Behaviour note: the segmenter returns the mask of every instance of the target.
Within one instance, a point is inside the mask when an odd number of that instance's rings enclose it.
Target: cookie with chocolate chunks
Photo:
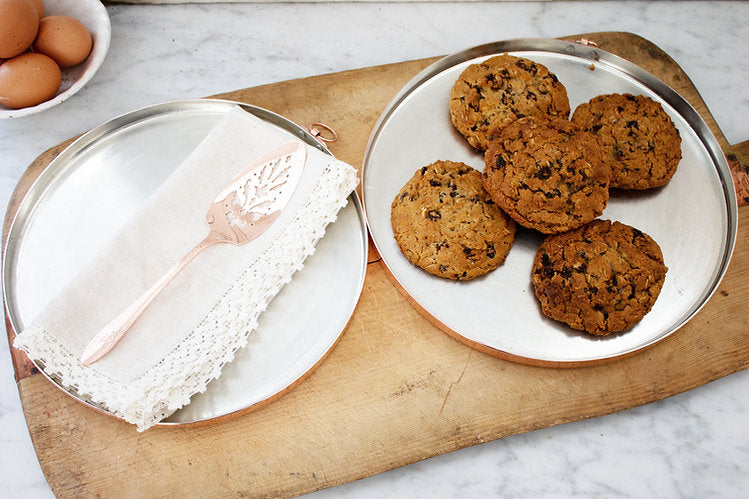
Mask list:
[[[598,336],[628,330],[641,320],[652,308],[662,288],[667,271],[660,247],[650,236],[631,226],[618,222],[598,219],[577,229],[565,233],[547,236],[538,249],[533,262],[531,279],[543,313],[550,318],[567,324],[571,327]]]
[[[451,89],[449,107],[452,124],[476,150],[485,151],[492,139],[497,137],[503,128],[518,119],[527,116],[555,117],[568,118],[570,111],[569,101],[566,89],[553,73],[541,64],[527,59],[506,54],[502,54],[468,66],[461,74]]]
[[[601,215],[608,202],[610,169],[603,162],[600,148],[590,134],[586,133],[566,119],[541,119],[533,117],[527,117],[515,121],[505,128],[499,138],[491,143],[490,147],[485,153],[484,186],[496,203],[520,225],[548,234],[558,233],[578,227]]]
[[[481,173],[468,165],[450,161],[437,161],[418,170],[402,188],[393,201],[391,207],[391,221],[395,239],[401,251],[409,262],[434,275],[455,280],[468,280],[492,271],[503,263],[513,243],[515,234],[515,223],[493,201],[483,188]]]
[[[612,169],[611,187],[627,189],[646,189],[663,186],[672,178],[682,157],[681,146],[681,138],[677,128],[660,103],[644,95],[620,94],[599,95],[576,108],[571,120],[596,137],[604,154],[604,158]]]

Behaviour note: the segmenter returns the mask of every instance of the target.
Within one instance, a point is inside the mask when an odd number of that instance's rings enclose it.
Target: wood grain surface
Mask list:
[[[283,397],[261,409],[203,425],[153,428],[141,434],[128,424],[84,406],[47,381],[20,352],[12,352],[19,390],[32,440],[51,489],[59,497],[118,496],[125,492],[129,495],[210,497],[223,496],[279,497],[292,496],[354,480],[446,452],[538,428],[599,416],[659,400],[749,367],[749,312],[744,301],[749,292],[749,207],[739,209],[739,234],[731,265],[718,290],[699,314],[676,334],[637,355],[603,365],[574,368],[533,367],[496,358],[467,347],[431,325],[391,283],[372,246],[363,293],[349,325],[337,346],[311,375]],[[322,121],[337,130],[340,139],[329,147],[337,157],[358,167],[375,120],[394,94],[416,73],[437,59],[432,58],[266,85],[215,96],[246,102],[275,111],[303,126]],[[603,49],[629,59],[659,77],[689,101],[712,128],[740,180],[749,166],[749,141],[734,146],[726,142],[690,80],[668,55],[646,40],[628,33],[594,33],[583,35]],[[29,185],[65,144],[37,157],[19,183],[8,210],[2,244],[6,242],[8,224]]]

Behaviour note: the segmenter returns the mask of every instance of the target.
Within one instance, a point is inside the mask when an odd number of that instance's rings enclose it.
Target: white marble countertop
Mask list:
[[[110,51],[101,69],[82,91],[56,108],[21,119],[0,120],[0,202],[5,207],[22,173],[35,157],[53,145],[133,109],[168,100],[197,97],[289,79],[450,53],[482,43],[520,37],[554,37],[596,31],[629,31],[645,37],[667,51],[692,79],[730,143],[749,139],[749,47],[744,36],[749,15],[749,2],[682,2],[358,3],[310,3],[151,5],[108,5],[113,31]],[[479,445],[313,494],[318,497],[559,497],[574,496],[597,497],[744,497],[749,489],[749,370],[662,401],[595,419],[548,428]],[[0,341],[0,497],[52,497],[39,465],[25,423],[14,379],[6,340]]]

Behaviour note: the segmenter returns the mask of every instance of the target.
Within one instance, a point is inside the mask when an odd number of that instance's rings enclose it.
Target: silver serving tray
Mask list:
[[[171,102],[138,110],[109,121],[80,137],[56,157],[34,183],[21,203],[10,229],[2,269],[6,309],[11,325],[16,332],[22,331],[36,315],[98,252],[169,175],[228,112],[238,106],[329,154],[328,150],[303,128],[276,114],[258,107],[231,101],[201,99]],[[353,192],[349,200],[305,264],[262,314],[247,347],[237,353],[233,362],[224,367],[222,376],[210,383],[206,392],[195,395],[188,404],[160,424],[183,424],[209,420],[258,406],[291,388],[323,360],[343,332],[360,296],[366,270],[368,243],[366,227],[358,196]],[[47,376],[63,390],[90,406],[102,409],[71,390],[65,390],[52,376]],[[36,365],[45,376],[44,365]]]
[[[737,226],[737,203],[730,172],[718,143],[703,120],[688,103],[671,88],[636,65],[602,50],[564,41],[543,39],[522,39],[483,45],[443,58],[421,72],[399,91],[376,123],[367,146],[362,172],[364,211],[374,244],[391,274],[425,314],[443,330],[467,344],[491,354],[534,365],[573,366],[598,363],[631,354],[666,338],[686,323],[709,299],[726,271],[735,242]],[[669,270],[661,293],[652,311],[630,331],[597,339],[544,317],[540,310],[530,280],[532,259],[542,238],[537,232],[520,229],[504,266],[481,278],[466,282],[454,282],[431,275],[410,264],[399,251],[390,225],[390,204],[402,185],[421,167],[439,159],[465,162],[482,172],[483,159],[451,125],[448,107],[450,89],[464,68],[490,56],[507,52],[536,61],[552,70],[567,89],[572,110],[598,94],[625,92],[646,95],[662,103],[681,133],[683,158],[672,181],[666,187],[642,192],[614,193],[601,218],[616,220],[635,226],[653,237],[661,247]]]

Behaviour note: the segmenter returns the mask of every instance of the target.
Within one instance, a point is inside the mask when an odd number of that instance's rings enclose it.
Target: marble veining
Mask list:
[[[199,97],[277,81],[450,53],[483,43],[519,37],[552,37],[599,31],[629,31],[649,39],[669,53],[691,78],[730,144],[749,139],[749,85],[749,46],[743,38],[749,14],[748,2],[553,2],[319,3],[277,3],[158,5],[107,5],[113,28],[110,51],[98,73],[82,91],[62,104],[40,114],[12,120],[0,120],[0,202],[5,206],[26,167],[46,149],[130,110],[169,100]],[[509,437],[446,454],[345,485],[313,493],[312,497],[569,497],[743,497],[749,489],[748,371],[743,371],[671,398],[622,412]],[[44,498],[53,496],[39,466],[23,418],[6,341],[1,342],[0,359],[0,497]]]

